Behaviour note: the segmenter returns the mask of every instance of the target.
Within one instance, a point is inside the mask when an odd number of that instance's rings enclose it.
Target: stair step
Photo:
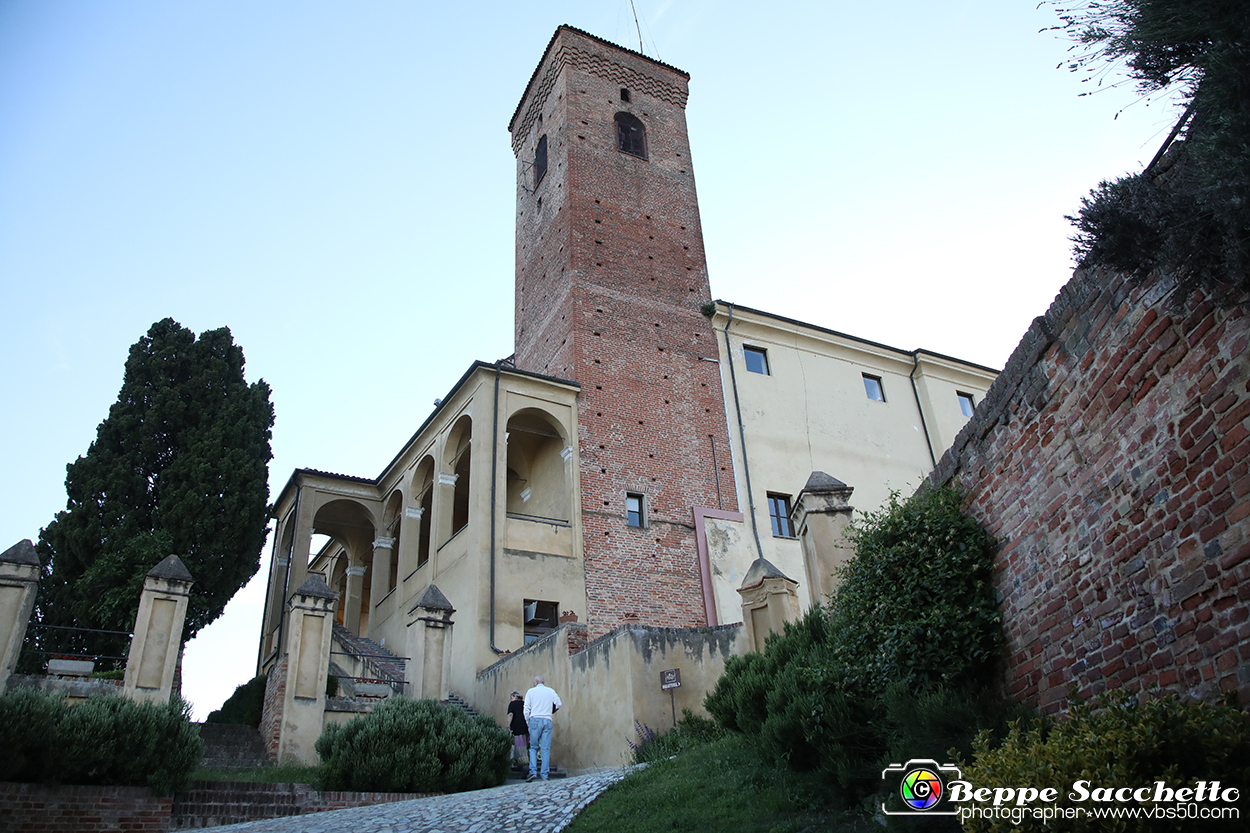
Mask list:
[[[381,678],[394,682],[402,682],[405,678],[404,661],[381,645],[366,637],[357,636],[344,626],[335,622],[332,630],[334,638],[340,642],[348,651],[354,653],[363,661],[376,667]]]
[[[257,729],[248,725],[204,723],[196,725],[205,745],[201,766],[214,769],[238,770],[265,767],[271,764],[264,744]]]

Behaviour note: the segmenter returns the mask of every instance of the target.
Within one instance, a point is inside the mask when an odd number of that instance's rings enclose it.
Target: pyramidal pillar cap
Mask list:
[[[179,558],[175,555],[171,554],[164,559],[148,573],[146,577],[187,583],[193,583],[193,577]]]
[[[30,539],[25,539],[18,542],[0,554],[0,562],[26,565],[41,566],[40,560]]]
[[[745,591],[758,586],[768,579],[781,579],[797,586],[798,582],[785,575],[780,569],[766,559],[761,557],[754,560],[748,571],[740,587],[739,592]]]

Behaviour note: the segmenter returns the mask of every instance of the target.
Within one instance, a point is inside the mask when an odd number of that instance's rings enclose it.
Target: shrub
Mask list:
[[[857,552],[841,569],[839,587],[831,599],[831,628],[838,635],[834,647],[837,664],[846,669],[847,684],[869,694],[882,695],[890,684],[898,680],[919,691],[935,685],[976,686],[988,680],[1002,647],[1001,615],[992,585],[991,537],[972,519],[961,513],[962,499],[956,490],[948,487],[925,489],[903,502],[895,492],[881,509],[853,522],[848,535]]]
[[[1243,794],[1238,804],[1241,821],[1186,819],[1184,829],[1248,829],[1244,785],[1250,782],[1250,717],[1239,709],[1183,700],[1171,694],[1145,703],[1122,690],[1102,695],[1095,706],[1079,701],[1072,705],[1066,719],[1036,723],[1031,728],[1016,722],[1001,745],[994,747],[988,734],[981,734],[974,743],[972,764],[964,766],[964,778],[977,787],[1057,787],[1061,806],[1076,806],[1068,797],[1075,780],[1088,780],[1092,787],[1152,787],[1159,780],[1171,788],[1194,787],[1197,780],[1218,780],[1238,787]],[[1022,821],[976,819],[965,822],[966,831],[1042,830],[1042,822],[1025,817]],[[1132,826],[1117,829],[1148,830],[1177,828],[1177,819],[1137,819]],[[1079,818],[1065,820],[1063,829],[1074,831],[1102,829],[1107,820]]]
[[[223,703],[221,708],[210,713],[205,720],[206,723],[241,724],[255,727],[259,725],[262,714],[267,675],[260,675],[238,686],[230,697]]]
[[[0,761],[0,782],[38,782],[50,780],[50,771],[55,762],[52,749],[57,724],[64,708],[64,699],[47,695],[32,689],[17,689],[0,697]]]
[[[714,721],[694,714],[690,709],[686,708],[680,721],[669,732],[657,733],[645,724],[635,721],[637,742],[629,741],[633,763],[643,763],[670,758],[686,750],[718,740],[726,735],[726,730]]]
[[[71,707],[63,697],[30,690],[18,690],[0,698],[0,748],[6,750],[0,761],[0,780],[98,785],[145,786],[164,796],[183,788],[202,756],[203,743],[189,719],[189,706],[181,701],[157,705],[113,695],[94,697]]]
[[[369,713],[342,725],[330,725],[314,746],[322,761],[319,789],[412,792],[453,792],[497,786],[507,778],[512,744],[511,734],[484,715],[470,716],[463,711],[434,701],[393,698]]]
[[[725,672],[704,703],[710,714],[724,726],[757,738],[760,749],[796,769],[821,771],[845,807],[857,806],[880,789],[883,765],[913,757],[944,757],[952,747],[968,750],[979,728],[1001,728],[1000,710],[984,689],[1002,646],[1001,619],[990,583],[990,538],[960,511],[960,497],[953,489],[931,489],[902,502],[895,493],[883,508],[853,525],[851,535],[858,551],[841,573],[841,584],[826,610],[817,605],[802,618],[769,637],[762,652],[727,659]]]

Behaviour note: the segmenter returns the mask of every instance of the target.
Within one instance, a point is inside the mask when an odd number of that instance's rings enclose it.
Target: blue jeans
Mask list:
[[[540,747],[542,755],[541,774],[541,780],[548,780],[550,765],[550,751],[553,725],[551,719],[541,718],[531,718],[527,721],[530,732],[529,763],[529,773],[531,777],[538,774],[537,754]]]

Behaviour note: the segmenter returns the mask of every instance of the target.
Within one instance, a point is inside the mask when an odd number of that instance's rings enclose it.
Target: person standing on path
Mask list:
[[[552,720],[553,715],[562,705],[558,694],[552,689],[546,686],[544,676],[535,676],[534,686],[527,691],[524,698],[523,712],[528,725],[530,738],[528,783],[539,777],[537,757],[540,748],[542,757],[541,780],[548,780],[550,765],[550,752],[553,725]]]
[[[514,763],[519,767],[523,766],[529,742],[529,728],[524,716],[524,707],[522,695],[517,690],[511,693],[511,699],[507,709],[510,722],[509,728],[514,737]]]

